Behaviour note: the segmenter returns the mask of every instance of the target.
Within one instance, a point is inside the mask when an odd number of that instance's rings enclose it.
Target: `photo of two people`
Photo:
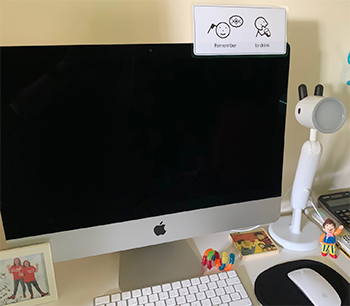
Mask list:
[[[4,260],[0,260],[0,305],[7,305],[21,302],[27,300],[40,298],[49,295],[49,286],[47,278],[45,262],[43,253],[29,255],[10,258]]]

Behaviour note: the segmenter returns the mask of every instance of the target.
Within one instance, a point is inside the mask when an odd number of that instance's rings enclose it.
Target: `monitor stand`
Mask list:
[[[201,276],[203,275],[204,269],[201,264],[201,256],[195,246],[192,239],[189,239],[157,245],[119,252],[119,289],[123,292],[155,285],[172,282],[179,280]]]

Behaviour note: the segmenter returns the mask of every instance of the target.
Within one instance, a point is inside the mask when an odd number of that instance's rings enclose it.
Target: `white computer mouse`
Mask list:
[[[290,272],[287,274],[288,276],[302,292],[303,292],[313,305],[318,306],[334,306],[341,305],[341,300],[338,294],[332,286],[328,282],[325,278],[324,278],[317,272],[309,268],[302,268]]]

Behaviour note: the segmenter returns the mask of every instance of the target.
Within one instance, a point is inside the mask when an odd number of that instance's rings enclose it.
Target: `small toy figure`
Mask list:
[[[331,219],[327,218],[324,222],[322,226],[325,233],[321,235],[319,240],[322,245],[322,256],[327,256],[328,252],[329,252],[331,257],[335,259],[338,257],[335,253],[335,246],[336,240],[335,236],[340,234],[343,228],[345,228],[341,224],[336,230],[336,225]]]

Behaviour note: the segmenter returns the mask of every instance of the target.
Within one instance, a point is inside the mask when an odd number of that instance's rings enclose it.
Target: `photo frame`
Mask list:
[[[5,305],[28,306],[33,305],[44,304],[58,299],[57,291],[50,245],[49,243],[40,244],[24,247],[5,250],[0,252],[0,306]]]

